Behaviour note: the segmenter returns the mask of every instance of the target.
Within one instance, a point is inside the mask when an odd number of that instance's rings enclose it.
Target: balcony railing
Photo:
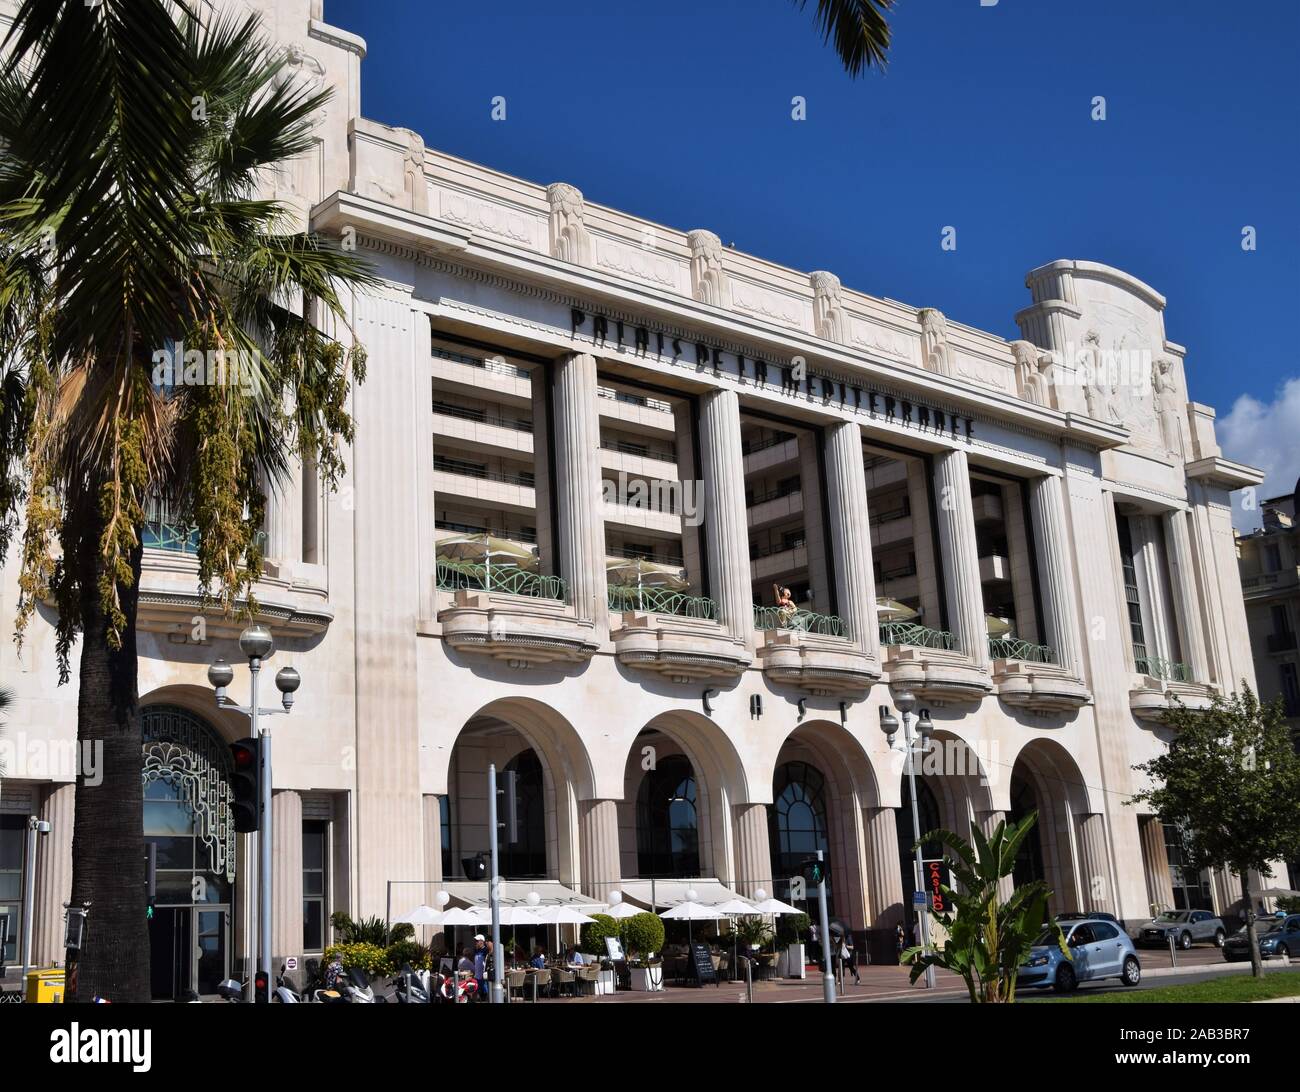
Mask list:
[[[567,602],[567,587],[564,580],[557,576],[529,572],[510,565],[488,566],[479,563],[438,560],[436,577],[438,587],[447,590],[474,590],[491,591]]]
[[[529,545],[537,545],[537,532],[520,529],[512,530],[491,528],[484,525],[469,524],[447,520],[435,520],[435,529],[450,531],[467,535],[487,535]]]
[[[646,587],[625,587],[614,585],[607,588],[607,600],[610,610],[617,613],[628,611],[668,614],[684,617],[711,620],[716,619],[716,603],[708,598],[670,589]]]
[[[1048,664],[1056,664],[1056,652],[1049,646],[1035,643],[1012,637],[988,638],[990,659],[1000,659],[1015,660]]]
[[[842,637],[847,635],[844,620],[837,616],[819,614],[801,609],[795,609],[754,605],[754,625],[757,630],[788,630],[830,636]]]
[[[1187,664],[1180,662],[1176,662],[1153,656],[1136,656],[1135,661],[1135,666],[1138,672],[1164,681],[1186,682],[1190,681],[1190,671]]]
[[[668,462],[676,461],[676,449],[667,445],[659,447],[624,441],[602,439],[600,445],[602,449],[615,451],[625,454]]]
[[[868,518],[869,525],[874,527],[886,522],[890,522],[906,518],[911,515],[910,503],[904,503],[898,506],[887,509],[870,509]]]
[[[646,396],[634,395],[606,387],[597,387],[597,393],[599,397],[627,404],[634,405],[660,412],[673,413],[672,405],[667,402]]]
[[[742,453],[746,456],[784,443],[795,438],[794,434],[781,433],[776,435],[742,443]]]
[[[751,543],[749,551],[750,560],[753,561],[802,548],[806,546],[806,537],[800,536],[786,540],[763,544]]]
[[[431,405],[434,413],[458,418],[523,432],[533,433],[533,421],[519,418],[506,418],[490,414],[483,410],[444,402],[435,399]]]
[[[468,356],[435,347],[433,351],[433,356],[488,371],[513,377],[527,379],[531,376],[527,369],[512,364]]]
[[[881,645],[898,645],[949,650],[955,650],[955,638],[951,632],[936,630],[916,623],[899,621],[881,623],[879,627]]]
[[[434,461],[434,469],[440,472],[477,479],[534,488],[535,484],[534,474],[527,472],[511,474],[492,471],[479,467],[435,456]]]
[[[606,552],[607,556],[635,560],[643,560],[659,564],[681,568],[684,564],[682,557],[674,555],[658,554],[651,550],[628,546],[623,546],[614,548],[607,547]]]
[[[748,496],[746,501],[747,507],[751,508],[770,501],[784,498],[803,491],[801,483],[796,483],[778,486],[762,493],[754,493]]]

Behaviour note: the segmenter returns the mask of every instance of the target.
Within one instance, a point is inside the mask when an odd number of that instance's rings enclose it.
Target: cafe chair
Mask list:
[[[566,986],[570,995],[574,995],[576,979],[573,972],[556,968],[551,973],[551,984],[552,994],[563,994]]]

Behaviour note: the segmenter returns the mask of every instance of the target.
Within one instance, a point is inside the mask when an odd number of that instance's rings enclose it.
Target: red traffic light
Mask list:
[[[269,989],[268,991],[269,980],[267,972],[263,971],[257,971],[254,980],[255,989],[254,994],[255,1002],[269,1002]]]
[[[235,766],[239,769],[246,769],[251,768],[255,764],[257,757],[251,748],[238,744],[233,744],[231,747],[232,758]]]

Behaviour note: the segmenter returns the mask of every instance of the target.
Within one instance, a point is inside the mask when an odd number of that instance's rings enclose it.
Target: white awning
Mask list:
[[[653,905],[656,910],[660,911],[688,901],[687,892],[696,892],[693,901],[704,906],[715,906],[733,899],[741,899],[740,895],[713,878],[653,880],[641,879],[624,880],[618,885],[626,899],[648,909]]]
[[[500,905],[541,908],[567,906],[587,914],[604,909],[606,904],[566,887],[558,881],[546,880],[502,880],[499,885]],[[472,907],[486,907],[490,901],[487,882],[454,881],[442,884],[441,888],[451,896],[451,904]],[[538,899],[535,904],[528,901],[529,893],[537,893]]]

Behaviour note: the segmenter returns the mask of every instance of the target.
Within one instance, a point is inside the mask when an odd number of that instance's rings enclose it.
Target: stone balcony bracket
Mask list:
[[[994,691],[994,685],[990,675],[960,651],[906,646],[887,646],[881,649],[890,687],[910,689],[921,699],[934,704],[954,702],[978,702]]]
[[[1130,708],[1135,716],[1142,720],[1158,723],[1162,721],[1164,714],[1179,707],[1200,711],[1210,708],[1214,696],[1219,689],[1212,685],[1161,680],[1149,675],[1137,675],[1135,685],[1129,692]]]
[[[629,611],[611,617],[611,634],[618,662],[630,668],[658,673],[677,683],[686,683],[701,679],[722,679],[739,677],[753,660],[744,642],[732,636],[718,623],[711,620]]]
[[[815,696],[829,696],[866,693],[881,677],[880,664],[847,638],[781,630],[767,630],[762,632],[757,655],[766,678],[773,683],[793,686]]]
[[[585,662],[599,649],[600,642],[594,622],[577,619],[563,602],[505,593],[460,590],[450,594],[450,603],[437,614],[444,642],[459,652],[488,656],[521,670],[535,664]]]
[[[1084,682],[1066,668],[1053,664],[1007,659],[997,659],[992,663],[991,674],[999,699],[1007,705],[1045,714],[1070,713],[1091,702],[1092,696]]]

